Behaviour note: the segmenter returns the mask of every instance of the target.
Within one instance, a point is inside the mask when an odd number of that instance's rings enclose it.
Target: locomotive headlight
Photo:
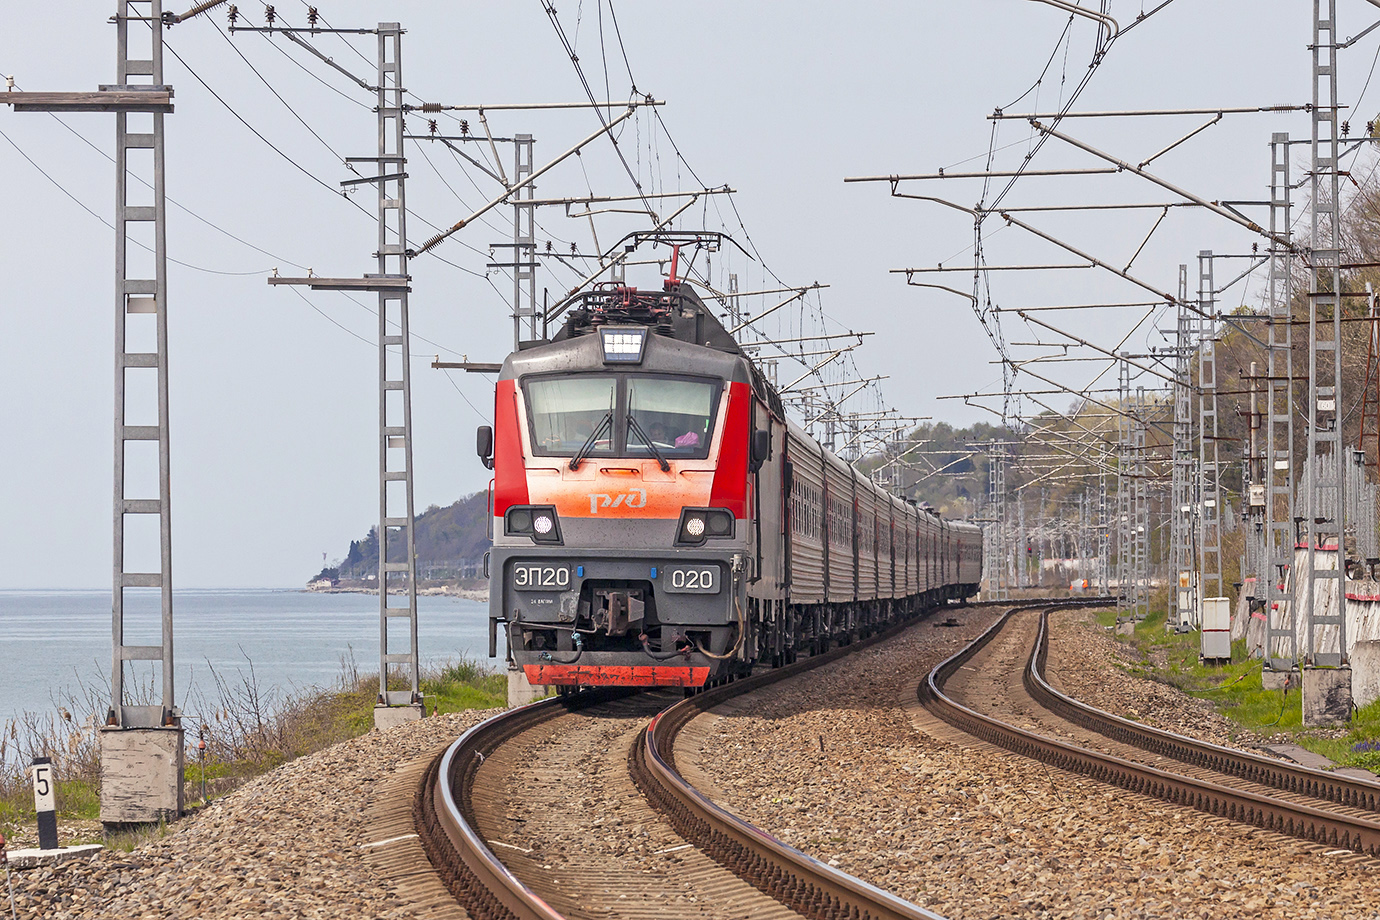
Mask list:
[[[734,515],[725,509],[701,508],[689,508],[683,510],[677,536],[676,543],[684,545],[700,545],[708,538],[724,538],[733,536],[734,526]]]
[[[605,363],[617,363],[638,364],[642,362],[647,336],[647,327],[618,327],[608,326],[600,330],[603,359]]]
[[[721,509],[711,509],[706,516],[706,525],[709,536],[719,537],[724,536],[731,536],[733,531],[733,515],[726,511]]]
[[[511,536],[529,536],[535,543],[562,544],[558,515],[552,505],[541,506],[514,506],[509,508],[505,515],[504,534]]]

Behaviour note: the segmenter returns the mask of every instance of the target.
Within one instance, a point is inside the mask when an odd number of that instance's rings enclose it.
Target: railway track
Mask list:
[[[1303,839],[1319,845],[1380,858],[1380,785],[1315,770],[1194,740],[1113,716],[1057,692],[1044,676],[1049,641],[1048,616],[1052,609],[1015,608],[966,649],[937,666],[917,689],[922,704],[939,718],[980,739],[1028,757],[1117,786],[1226,819]]]
[[[675,762],[675,736],[697,715],[736,696],[798,675],[895,635],[918,617],[857,643],[675,701],[665,694],[589,691],[512,710],[471,729],[429,767],[414,807],[415,823],[429,857],[444,882],[471,917],[555,920],[563,917],[616,916],[869,918],[880,920],[935,918],[933,914],[816,860],[716,806],[681,777]],[[590,839],[595,824],[617,823],[617,849]],[[554,843],[538,843],[525,827],[536,822]]]

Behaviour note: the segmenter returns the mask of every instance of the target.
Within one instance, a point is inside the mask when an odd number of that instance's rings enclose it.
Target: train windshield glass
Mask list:
[[[549,455],[574,455],[598,428],[598,436],[587,452],[589,456],[611,456],[616,427],[613,423],[616,404],[617,378],[612,376],[581,375],[556,379],[533,380],[524,385],[530,410],[534,445],[539,453]]]
[[[708,455],[722,384],[721,380],[636,374],[576,374],[564,376],[536,377],[523,380],[534,455],[575,457],[593,433],[595,438],[584,456],[674,459],[705,459]]]
[[[638,376],[627,379],[627,409],[629,424],[625,426],[627,456],[647,456],[656,453],[669,458],[705,458],[707,453],[718,390],[717,382]],[[657,449],[651,450],[648,441]]]

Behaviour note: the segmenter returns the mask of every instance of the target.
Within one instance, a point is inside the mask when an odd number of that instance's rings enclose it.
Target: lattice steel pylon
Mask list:
[[[175,722],[172,598],[167,321],[167,280],[164,163],[164,112],[152,112],[152,133],[130,131],[130,111],[116,111],[116,249],[115,502],[114,513],[112,718],[119,727],[150,727]],[[162,0],[148,0],[147,13],[151,26],[139,20],[138,3],[120,3],[115,18],[119,47],[117,85],[129,87],[132,77],[147,77],[147,88],[163,88]],[[161,645],[125,645],[125,588],[160,588]],[[159,573],[134,573],[127,571],[126,515],[159,515]],[[126,464],[132,444],[156,440],[158,456],[158,499],[130,497]],[[161,662],[162,703],[153,705],[132,705],[126,702],[125,662],[141,660]],[[127,385],[136,369],[152,369],[157,379],[157,426],[131,426]],[[127,262],[132,225],[153,223],[154,241],[153,278],[132,276]],[[130,177],[130,151],[152,149],[154,197],[151,206],[133,206],[130,199],[142,197]],[[156,343],[154,355],[128,351],[129,326],[139,315],[153,315]],[[130,44],[143,45],[147,33],[148,58],[134,58]]]
[[[1118,622],[1133,619],[1135,602],[1134,579],[1135,575],[1134,562],[1134,426],[1131,414],[1130,365],[1125,360],[1118,362],[1118,405],[1122,413],[1118,418],[1117,509],[1116,513],[1117,535],[1117,570]]]
[[[381,22],[375,31],[378,43],[376,98],[377,155],[347,160],[373,164],[379,174],[346,181],[345,185],[375,184],[377,192],[377,273],[358,278],[271,277],[270,285],[305,285],[314,290],[373,292],[378,294],[378,432],[379,466],[378,581],[380,621],[379,690],[375,712],[376,726],[422,715],[418,645],[411,402],[408,250],[406,223],[405,89],[402,80],[401,39],[403,31],[398,22]],[[407,689],[391,689],[389,677],[401,677]],[[407,606],[390,606],[389,597],[403,595]],[[389,712],[395,706],[405,710]]]
[[[1310,261],[1309,338],[1308,464],[1305,477],[1305,522],[1308,528],[1307,579],[1303,615],[1307,623],[1303,655],[1305,665],[1336,668],[1346,663],[1345,574],[1343,535],[1346,527],[1345,475],[1341,407],[1342,388],[1341,283],[1339,229],[1339,198],[1336,0],[1314,0],[1312,134],[1312,169],[1310,175],[1312,257]],[[1319,550],[1337,552],[1336,565],[1320,566]]]
[[[1265,528],[1262,573],[1266,586],[1267,641],[1264,662],[1266,670],[1288,672],[1298,664],[1297,643],[1289,579],[1294,563],[1296,539],[1293,445],[1294,425],[1292,343],[1291,200],[1290,149],[1288,133],[1274,133],[1271,140],[1270,257],[1267,295],[1269,315],[1266,391],[1264,414],[1265,462],[1263,484],[1265,488]]]
[[[1028,544],[1029,536],[1026,529],[1025,512],[1025,495],[1018,489],[1016,493],[1017,505],[1017,537],[1014,543],[1014,549],[1016,561],[1017,576],[1014,587],[1021,588],[1028,587],[1028,571],[1029,561]]]
[[[1147,445],[1146,401],[1144,387],[1137,387],[1133,411],[1132,452],[1133,459],[1132,488],[1132,504],[1133,514],[1131,531],[1133,540],[1132,572],[1134,592],[1131,614],[1135,621],[1145,620],[1149,611],[1150,567],[1149,541],[1151,529],[1149,514],[1146,453]]]
[[[1191,358],[1193,353],[1191,316],[1187,303],[1187,265],[1179,265],[1179,307],[1177,313],[1175,349],[1175,382],[1173,388],[1174,411],[1172,437],[1171,503],[1170,602],[1172,615],[1167,621],[1167,627],[1185,629],[1193,627],[1197,616],[1194,590],[1193,487],[1196,465],[1193,441]]]
[[[0,99],[18,111],[72,112],[99,111],[116,113],[114,464],[111,699],[107,724],[122,728],[144,728],[175,724],[172,602],[167,297],[164,146],[164,115],[172,112],[172,89],[163,83],[163,14],[161,0],[121,0],[112,19],[117,31],[117,84],[101,86],[98,93],[4,93]],[[155,588],[160,592],[160,644],[125,644],[126,589]],[[126,517],[158,516],[157,571],[129,571],[130,545]],[[161,703],[136,705],[126,702],[126,664],[138,661],[158,662],[161,669]],[[156,444],[157,494],[133,495],[130,482],[141,442]],[[152,225],[152,267],[131,272],[128,255],[134,228]],[[138,179],[131,181],[132,161],[141,159],[146,151],[149,155],[151,197]],[[156,406],[130,406],[137,392],[156,392]],[[130,340],[154,343],[154,351],[129,351]],[[132,381],[152,374],[153,386],[128,387]],[[156,424],[129,425],[130,417],[156,418]],[[133,552],[149,558],[148,547],[133,546]],[[130,115],[150,121],[131,127]]]
[[[417,614],[414,493],[411,427],[410,348],[408,286],[378,290],[379,342],[379,500],[380,706],[421,704]],[[379,176],[377,180],[378,241],[377,267],[380,278],[409,279],[406,224],[404,125],[405,90],[402,76],[401,41],[403,31],[397,22],[378,24],[378,67],[377,100]],[[409,685],[406,690],[389,690],[388,678],[399,664]],[[392,622],[402,623],[407,632],[406,648],[398,652],[390,628]],[[390,607],[389,596],[399,589],[406,599],[406,607]],[[400,559],[393,556],[392,536],[398,536]]]
[[[1198,613],[1195,623],[1202,624],[1202,605],[1205,600],[1222,597],[1221,520],[1221,482],[1218,449],[1217,375],[1214,320],[1201,317],[1215,315],[1213,256],[1212,251],[1201,251],[1198,256],[1199,274],[1198,305],[1200,313],[1198,320],[1199,333],[1196,337],[1198,359],[1199,457],[1198,502]]]
[[[163,28],[187,17],[164,17],[161,0],[122,0],[115,7],[117,82],[93,92],[3,93],[0,101],[19,111],[115,113],[116,125],[113,528],[111,700],[99,744],[106,777],[101,788],[100,818],[107,826],[156,822],[177,817],[182,811],[183,734],[174,695],[173,612],[171,553],[168,316],[164,117],[173,111],[172,90],[163,80]],[[158,644],[126,642],[128,590],[159,590]],[[130,703],[126,670],[136,662],[157,663],[158,702]],[[139,228],[152,229],[151,264],[130,263]],[[157,467],[156,483],[139,488],[145,469]],[[129,518],[156,518],[156,528],[135,526]],[[152,350],[131,350],[131,345],[151,343]]]
[[[513,303],[514,333],[514,350],[521,348],[524,341],[541,341],[545,339],[544,311],[539,309],[536,299],[537,254],[535,235],[535,205],[529,203],[535,198],[535,182],[521,187],[511,198],[514,212],[513,261],[514,296]],[[513,185],[520,185],[531,176],[534,169],[534,140],[531,134],[515,134],[514,139],[514,166]]]
[[[1362,394],[1358,446],[1362,454],[1363,465],[1374,469],[1380,459],[1380,323],[1377,314],[1377,298],[1371,282],[1366,282],[1366,289],[1369,322],[1367,361]]]
[[[1097,584],[1101,595],[1105,596],[1110,593],[1111,557],[1111,523],[1109,510],[1107,465],[1110,458],[1108,452],[1104,452],[1099,468],[1097,504]]]
[[[988,492],[989,502],[987,532],[984,542],[984,566],[991,600],[1005,600],[1009,594],[1005,569],[1004,548],[1006,544],[1005,525],[1005,446],[993,439],[988,446],[989,486]]]
[[[1247,445],[1243,455],[1243,510],[1246,522],[1241,572],[1243,584],[1250,580],[1253,586],[1250,596],[1253,612],[1257,609],[1264,592],[1264,582],[1269,576],[1266,560],[1265,500],[1265,450],[1262,440],[1263,416],[1261,401],[1261,376],[1258,362],[1251,361],[1247,377],[1249,396],[1248,429]]]

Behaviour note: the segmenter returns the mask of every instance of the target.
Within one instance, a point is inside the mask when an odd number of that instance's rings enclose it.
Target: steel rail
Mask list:
[[[673,741],[677,732],[698,714],[733,697],[796,676],[887,639],[924,618],[924,612],[896,624],[875,635],[788,666],[720,685],[675,704],[656,716],[629,751],[629,765],[636,783],[686,840],[766,894],[809,917],[855,916],[875,920],[935,920],[938,916],[818,861],[720,809],[687,783],[675,769]],[[597,690],[549,699],[508,711],[470,728],[427,768],[413,805],[414,822],[428,858],[443,882],[471,917],[510,920],[563,920],[563,916],[505,867],[478,831],[470,798],[481,763],[505,742],[550,719],[626,695],[626,690]],[[967,605],[971,607],[1009,606],[1010,600]],[[930,611],[964,609],[940,605]],[[842,913],[828,913],[828,907],[840,905]]]
[[[675,767],[675,736],[698,715],[737,696],[789,679],[850,654],[894,637],[916,622],[918,617],[898,623],[873,636],[791,665],[709,690],[671,706],[652,720],[629,759],[635,781],[655,807],[667,815],[681,836],[747,882],[802,915],[814,918],[856,917],[874,920],[915,920],[936,915],[815,859],[722,809],[683,779]],[[1090,604],[1106,605],[1107,597],[1073,602],[1065,600],[1050,602],[1062,607]],[[1008,606],[1011,601],[993,601],[967,605],[973,607]],[[1044,606],[1036,601],[1018,609]],[[932,610],[957,609],[941,606]]]
[[[1180,762],[1211,770],[1289,793],[1308,796],[1352,808],[1380,812],[1380,784],[1305,767],[1276,759],[1224,747],[1130,721],[1071,698],[1052,687],[1044,677],[1049,643],[1048,616],[1048,610],[1042,616],[1034,655],[1030,660],[1023,679],[1026,689],[1036,701],[1062,718],[1110,738]]]
[[[499,860],[476,829],[470,797],[476,775],[485,758],[510,739],[553,717],[625,695],[627,691],[591,691],[567,697],[558,696],[504,712],[469,729],[427,768],[414,803],[414,823],[429,860],[448,889],[470,917],[509,920],[564,920],[563,916],[532,891]]]
[[[1015,607],[966,648],[935,667],[917,687],[917,697],[928,710],[946,722],[975,737],[1018,754],[1128,790],[1232,820],[1328,846],[1351,850],[1372,856],[1380,856],[1380,822],[1350,816],[1219,785],[1110,756],[1052,739],[977,713],[944,694],[942,685],[996,636],[1013,614],[1030,606]],[[1038,641],[1031,658],[1038,656]]]

